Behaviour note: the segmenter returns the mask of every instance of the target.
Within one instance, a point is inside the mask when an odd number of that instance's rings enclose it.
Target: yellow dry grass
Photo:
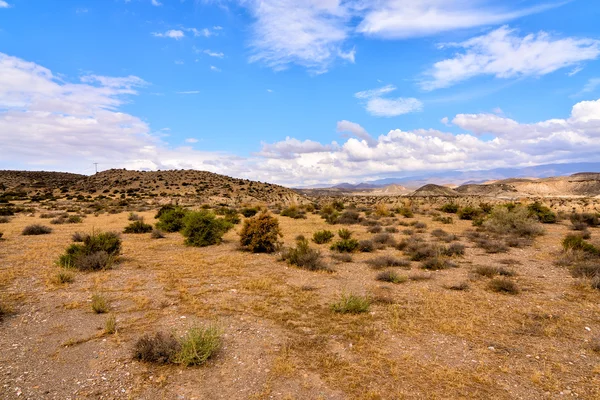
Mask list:
[[[76,272],[73,284],[48,284],[48,279],[60,268],[54,264],[75,231],[122,230],[128,223],[127,213],[87,216],[82,224],[54,226],[53,234],[35,237],[20,236],[20,232],[27,224],[48,222],[35,217],[19,216],[2,226],[5,239],[0,245],[0,291],[16,307],[16,316],[1,327],[5,336],[20,337],[18,319],[31,308],[42,308],[45,318],[62,329],[31,328],[28,335],[45,339],[43,353],[56,362],[74,362],[74,357],[89,357],[86,367],[93,371],[108,370],[110,365],[121,365],[130,374],[123,384],[130,398],[167,398],[181,390],[191,397],[206,398],[217,390],[228,398],[360,399],[539,398],[560,396],[560,392],[576,393],[580,398],[600,398],[600,356],[589,349],[590,340],[600,333],[600,294],[571,278],[566,269],[551,264],[568,229],[565,225],[546,226],[548,232],[531,247],[511,250],[509,254],[490,255],[462,240],[467,245],[466,256],[456,260],[460,267],[432,273],[433,279],[394,285],[375,281],[376,272],[363,262],[375,254],[354,254],[351,263],[337,263],[330,259],[329,245],[310,245],[320,249],[335,273],[302,271],[277,260],[277,255],[252,254],[238,250],[238,226],[224,236],[224,244],[203,248],[185,247],[180,233],[169,233],[165,239],[154,240],[148,235],[123,235],[123,254],[115,269],[90,273]],[[202,368],[183,370],[179,367],[142,365],[130,361],[128,350],[142,334],[161,330],[180,334],[193,325],[216,321],[224,328],[224,348],[216,359]],[[505,258],[520,260],[514,280],[523,291],[515,297],[487,291],[487,279],[471,274],[474,265],[497,265]],[[286,245],[292,245],[299,234],[309,237],[318,229],[338,230],[311,213],[305,221],[279,217]],[[329,306],[345,291],[375,298],[369,313],[358,315],[333,314]],[[88,305],[91,292],[109,295],[112,311],[119,321],[119,335],[107,335],[102,332],[105,316],[95,316]],[[437,228],[460,235],[471,226],[467,220],[445,225],[431,221],[431,217],[417,214],[415,218],[399,220],[427,222],[427,232]],[[364,225],[349,226],[357,239],[371,238]],[[467,281],[470,287],[467,291],[447,291],[446,284]],[[389,247],[376,253],[403,256],[399,251]],[[154,212],[140,212],[146,221],[152,223]],[[12,363],[8,354],[0,357],[2,364]],[[101,352],[100,361],[94,361],[94,352]],[[411,274],[418,271],[418,263],[413,263]],[[104,390],[108,396],[115,388],[108,386]],[[107,351],[103,339],[114,345]],[[396,240],[406,236],[394,233]]]

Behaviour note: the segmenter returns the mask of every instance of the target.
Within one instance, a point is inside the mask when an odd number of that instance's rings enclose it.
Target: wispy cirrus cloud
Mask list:
[[[363,18],[357,28],[358,32],[366,35],[388,39],[403,39],[428,36],[454,30],[502,24],[511,20],[559,6],[562,3],[543,3],[531,7],[517,8],[512,8],[487,0],[419,0],[415,1],[393,0],[382,0],[367,4]]]
[[[486,75],[498,78],[512,78],[526,76],[542,76],[563,68],[575,66],[585,61],[597,59],[600,54],[600,40],[581,38],[555,38],[543,31],[519,37],[516,30],[504,26],[484,35],[476,37],[460,43],[445,44],[445,47],[463,50],[451,58],[437,62],[433,66],[426,74],[420,84],[423,89],[428,90],[448,87],[473,77]]]
[[[214,52],[210,50],[207,49],[203,51],[203,53],[211,57],[222,58],[225,56],[224,53],[220,52]]]
[[[405,39],[434,35],[454,30],[503,24],[511,20],[559,6],[564,3],[541,3],[528,7],[500,6],[492,0],[418,0],[414,1],[390,0],[365,1],[361,0],[330,0],[326,1],[312,0],[301,1],[289,0],[236,0],[241,5],[249,10],[254,19],[251,42],[253,53],[250,62],[260,62],[276,70],[282,70],[293,64],[304,67],[315,73],[325,73],[336,60],[355,61],[356,49],[346,44],[352,36],[361,35],[383,39]]]
[[[366,109],[371,115],[381,117],[393,117],[413,112],[422,111],[423,105],[421,101],[415,98],[405,98],[401,97],[395,98],[387,98],[383,96],[396,90],[397,88],[393,85],[387,85],[377,89],[368,90],[355,93],[356,98],[363,100]]]
[[[8,3],[4,0],[0,0],[0,8],[9,8],[11,7],[9,3]]]
[[[276,70],[281,70],[286,68],[291,64],[303,66],[316,73],[321,73],[326,71],[336,58],[342,58],[353,62],[355,50],[344,50],[343,45],[351,30],[347,25],[352,16],[349,9],[337,0],[329,1],[309,0],[305,1],[285,0],[251,0],[242,2],[250,10],[255,19],[252,29],[253,35],[250,43],[254,53],[250,58],[250,62],[261,62]]]

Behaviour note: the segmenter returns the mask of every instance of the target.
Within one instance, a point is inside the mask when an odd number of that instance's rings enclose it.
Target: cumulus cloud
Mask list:
[[[9,8],[10,6],[6,1],[2,0],[0,0],[0,8]]]
[[[263,143],[260,152],[243,158],[226,152],[209,152],[194,149],[189,137],[184,147],[172,147],[163,141],[164,131],[153,132],[150,126],[140,118],[122,111],[121,106],[132,99],[146,83],[135,76],[113,78],[99,75],[87,75],[74,82],[56,78],[52,71],[37,64],[0,53],[0,168],[14,168],[81,171],[98,161],[102,168],[163,169],[195,168],[240,177],[291,185],[336,182],[374,178],[416,171],[489,169],[503,167],[515,167],[549,163],[589,161],[596,160],[600,150],[600,99],[575,103],[568,118],[548,120],[526,124],[495,114],[458,114],[451,120],[460,134],[452,134],[434,129],[392,130],[375,138],[358,124],[345,120],[337,122],[338,131],[352,134],[342,142],[325,143],[289,137],[275,143]]]
[[[395,91],[396,87],[392,85],[387,85],[381,88],[363,91],[355,93],[355,97],[359,99],[365,100],[365,108],[372,116],[387,117],[393,117],[413,112],[421,111],[423,106],[422,102],[415,98],[384,98],[383,95]]]
[[[465,50],[452,58],[436,62],[421,83],[422,89],[429,90],[447,87],[476,76],[485,75],[493,76],[497,78],[511,78],[525,76],[540,76],[548,74],[563,68],[572,66],[588,60],[596,59],[600,54],[600,41],[592,39],[568,38],[554,38],[549,34],[543,31],[536,34],[530,34],[522,37],[513,29],[504,26],[481,36],[459,43],[448,44],[445,46]]]
[[[155,32],[151,34],[156,37],[166,38],[170,38],[178,40],[182,39],[185,37],[185,33],[181,30],[169,30],[163,33],[159,32]]]

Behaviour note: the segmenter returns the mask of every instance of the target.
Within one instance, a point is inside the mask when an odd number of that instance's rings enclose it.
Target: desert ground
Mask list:
[[[129,223],[129,211],[89,213],[79,223],[51,225],[42,208],[15,214],[0,224],[0,299],[4,315],[0,324],[0,397],[7,399],[451,399],[463,398],[510,399],[600,398],[600,293],[587,278],[574,277],[569,266],[558,261],[566,257],[561,241],[574,230],[571,221],[563,215],[555,224],[541,224],[544,233],[523,244],[489,253],[472,239],[473,222],[415,204],[413,216],[404,217],[379,206],[377,210],[357,209],[363,223],[330,225],[315,210],[298,219],[274,214],[281,226],[283,246],[271,254],[245,252],[240,246],[240,234],[245,218],[224,235],[222,243],[203,247],[186,246],[181,232],[166,233],[163,239],[153,239],[150,234],[121,234],[122,252],[110,269],[88,272],[62,268],[56,263],[76,232],[122,232]],[[219,328],[221,347],[201,366],[145,362],[134,358],[135,343],[144,335],[165,332],[180,337],[193,327],[211,326]],[[305,270],[282,260],[281,252],[295,245],[298,234],[310,239],[316,231],[348,228],[355,239],[382,242],[369,252],[353,251],[345,260],[329,247],[338,237],[323,245],[310,241],[310,248],[319,250],[325,270]],[[463,244],[465,253],[445,257],[449,267],[425,269],[422,261],[412,261],[397,243],[416,237],[424,244]],[[336,312],[332,306],[343,296],[354,295],[368,302],[365,312]],[[52,227],[51,234],[24,236],[21,232],[32,223]],[[158,206],[132,210],[147,223],[154,224]],[[400,266],[381,267],[371,260],[385,256],[403,260]],[[92,311],[92,296],[106,300],[106,313]],[[491,280],[511,281],[510,291],[494,291]],[[383,271],[394,271],[398,284],[376,280]],[[587,230],[589,243],[597,244],[598,227]],[[441,223],[439,216],[450,215],[451,223]],[[106,330],[111,317],[115,323],[112,330]]]

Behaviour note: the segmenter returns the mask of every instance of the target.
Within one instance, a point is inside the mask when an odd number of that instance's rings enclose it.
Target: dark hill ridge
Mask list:
[[[123,197],[165,197],[178,196],[199,198],[203,203],[249,203],[256,202],[277,203],[305,203],[307,199],[290,189],[278,185],[234,178],[205,171],[189,170],[143,171],[133,171],[122,169],[111,169],[90,176],[51,172],[0,171],[0,189],[7,191],[25,192],[30,195],[52,194],[57,195]]]
[[[410,196],[426,197],[433,196],[458,196],[457,192],[450,188],[438,185],[432,184],[427,184],[414,191]]]
[[[18,191],[29,192],[37,190],[51,190],[63,187],[69,187],[81,180],[88,177],[84,175],[63,172],[29,171],[0,170],[0,190],[5,191]]]

